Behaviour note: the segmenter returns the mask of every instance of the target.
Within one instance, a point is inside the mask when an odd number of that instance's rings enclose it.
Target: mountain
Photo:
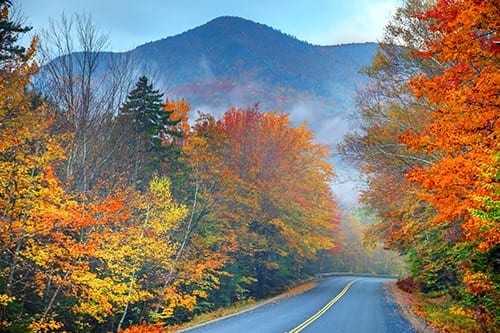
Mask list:
[[[194,110],[220,115],[231,106],[246,107],[258,103],[262,111],[273,110],[288,112],[296,125],[305,120],[320,142],[334,146],[341,141],[350,126],[347,117],[354,112],[355,91],[366,84],[366,78],[359,73],[360,69],[370,63],[376,51],[377,43],[350,44],[327,46],[312,45],[265,25],[237,17],[219,17],[203,25],[177,35],[142,45],[131,51],[134,58],[144,61],[159,74],[159,81],[167,91],[167,97],[175,99],[185,98]],[[346,207],[355,206],[358,190],[351,178],[358,178],[358,173],[335,156],[332,160],[338,176],[338,181],[333,188],[342,205]]]
[[[147,63],[149,68],[154,68],[162,85],[169,89],[168,94],[175,98],[185,98],[193,107],[206,106],[213,108],[233,106],[245,107],[259,102],[263,110],[274,109],[286,111],[299,103],[314,101],[329,107],[351,107],[353,93],[356,87],[364,82],[358,70],[369,63],[376,49],[375,43],[341,45],[337,46],[318,46],[307,43],[285,34],[268,26],[237,17],[219,17],[205,24],[178,35],[142,45],[131,51],[133,57]],[[346,110],[335,110],[342,113]]]

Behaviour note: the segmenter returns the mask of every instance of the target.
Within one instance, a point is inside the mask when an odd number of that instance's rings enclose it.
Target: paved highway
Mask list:
[[[246,312],[190,329],[182,332],[197,333],[206,332],[229,333],[244,333],[248,332],[263,333],[297,333],[301,332],[328,333],[411,333],[415,332],[411,327],[397,311],[397,305],[393,303],[389,296],[381,286],[388,279],[363,277],[335,277],[319,281],[316,287],[302,294],[278,300]]]

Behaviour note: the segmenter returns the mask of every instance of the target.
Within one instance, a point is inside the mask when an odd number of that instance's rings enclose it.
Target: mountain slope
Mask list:
[[[250,104],[260,103],[264,109],[286,109],[305,99],[321,100],[324,105],[338,104],[345,105],[342,94],[350,94],[357,85],[363,82],[362,77],[358,74],[359,68],[368,64],[375,51],[376,44],[372,43],[334,46],[314,46],[259,23],[236,17],[219,17],[201,26],[175,36],[142,45],[131,51],[134,57],[146,62],[159,73],[162,83],[177,97],[184,97],[193,105],[209,105],[213,107],[234,105],[244,107]]]
[[[159,73],[159,83],[168,88],[167,97],[176,99],[185,98],[193,109],[220,115],[231,106],[246,107],[258,103],[263,111],[274,110],[289,112],[292,120],[297,125],[305,120],[320,142],[333,146],[341,141],[349,127],[347,116],[353,112],[356,90],[366,84],[366,79],[358,72],[362,67],[368,65],[375,53],[377,45],[373,43],[319,46],[309,44],[265,25],[236,17],[219,17],[205,24],[178,35],[142,45],[132,51],[133,56],[145,62]],[[358,178],[357,172],[338,159],[333,157],[332,161],[340,180],[332,186],[343,206],[352,207],[356,202],[358,189],[350,178]]]

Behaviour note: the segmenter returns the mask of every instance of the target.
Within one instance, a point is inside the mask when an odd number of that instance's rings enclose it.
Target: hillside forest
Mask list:
[[[294,127],[288,113],[262,109],[258,106],[229,108],[221,117],[192,111],[187,99],[171,100],[127,56],[121,57],[104,72],[99,67],[107,41],[86,15],[63,16],[54,33],[33,38],[28,48],[21,46],[19,39],[31,30],[13,18],[11,0],[0,1],[0,332],[158,332],[190,320],[199,314],[241,302],[274,296],[322,271],[340,270],[401,275],[404,269],[400,258],[383,252],[379,245],[405,256],[409,275],[397,283],[406,291],[419,296],[415,310],[443,332],[496,332],[499,328],[499,176],[499,41],[500,9],[494,0],[405,0],[389,23],[371,65],[362,69],[369,84],[357,93],[358,129],[346,136],[337,151],[359,168],[367,182],[360,201],[364,208],[348,213],[340,212],[330,185],[336,174],[330,162],[331,148],[318,142],[305,123]],[[45,59],[42,72],[37,59]]]

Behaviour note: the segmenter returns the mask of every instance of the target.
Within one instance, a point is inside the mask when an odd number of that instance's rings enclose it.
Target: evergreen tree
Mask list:
[[[123,115],[130,115],[137,132],[142,134],[149,149],[154,150],[161,146],[164,136],[169,134],[168,127],[176,125],[178,121],[168,121],[171,113],[163,110],[163,94],[153,88],[152,84],[148,83],[148,79],[145,75],[139,78],[134,89],[127,95],[127,100],[121,108],[120,113]]]
[[[12,4],[11,0],[0,0],[0,63],[3,67],[5,61],[13,60],[21,57],[25,57],[26,49],[19,45],[15,45],[19,38],[19,34],[28,32],[32,27],[24,27],[17,22],[12,21],[9,17],[9,9]]]
[[[172,111],[165,110],[163,100],[163,94],[153,87],[146,76],[141,76],[134,89],[130,91],[125,102],[120,109],[117,121],[117,130],[121,139],[120,159],[124,157],[130,161],[123,160],[129,180],[138,184],[145,184],[150,179],[152,174],[157,173],[161,174],[166,164],[176,156],[174,147],[170,144],[172,136],[178,136],[182,134],[174,128],[180,120],[171,120]]]

